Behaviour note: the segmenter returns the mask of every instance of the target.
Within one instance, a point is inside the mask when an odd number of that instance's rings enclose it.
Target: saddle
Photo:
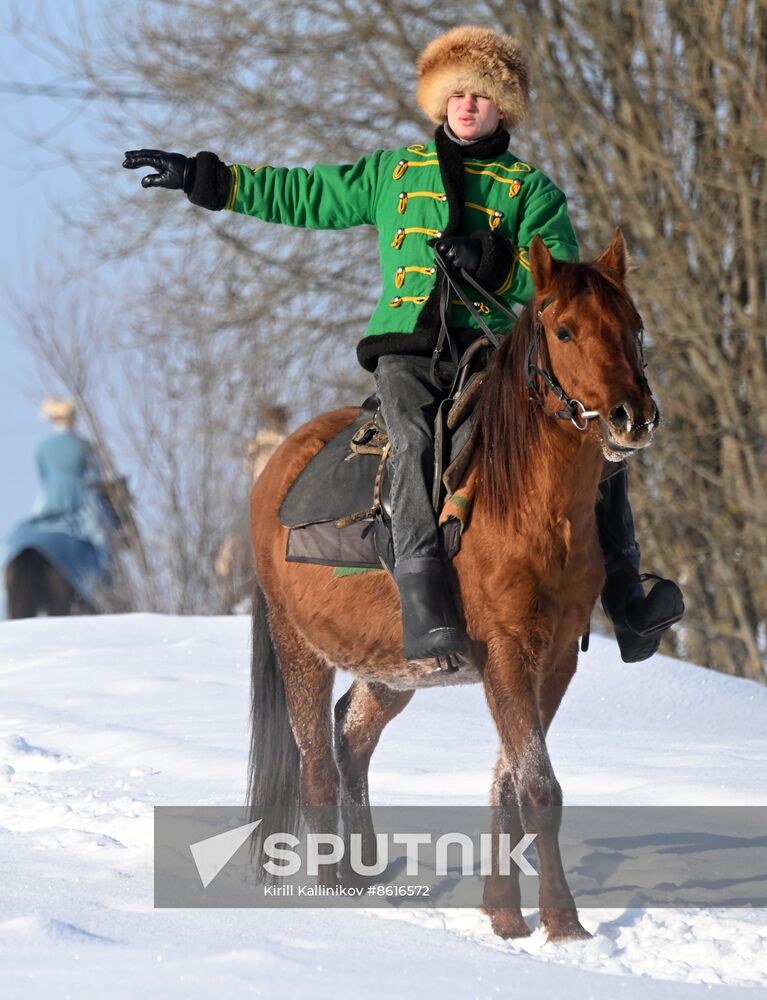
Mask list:
[[[391,526],[389,439],[376,396],[371,396],[362,403],[356,421],[342,429],[314,456],[292,484],[280,507],[280,521],[289,531],[286,560],[342,567],[349,572],[394,567]],[[435,474],[432,501],[439,520],[443,556],[450,560],[457,552],[470,507],[470,490],[460,489],[478,438],[474,412],[489,358],[490,343],[484,336],[473,343],[462,358],[459,378],[439,407],[435,421],[434,436]]]

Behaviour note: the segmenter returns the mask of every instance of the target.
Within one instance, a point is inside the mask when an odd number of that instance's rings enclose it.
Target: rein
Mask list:
[[[569,397],[552,372],[540,364],[541,357],[540,340],[543,333],[542,312],[554,299],[546,299],[538,311],[525,358],[527,381],[533,399],[543,407],[543,400],[536,384],[536,378],[542,378],[550,390],[563,405],[563,409],[553,412],[544,410],[547,416],[570,421],[582,433],[588,429],[589,421],[600,416],[597,410],[588,410],[580,400]],[[440,330],[432,358],[431,373],[432,380],[437,385],[439,361],[446,338],[455,360],[455,350],[449,335],[447,324],[447,302],[451,288],[467,309],[487,338],[494,349],[498,349],[501,342],[482,317],[477,308],[454,278],[441,254],[434,248],[436,262],[442,274],[442,285],[440,293]],[[461,278],[489,301],[496,310],[516,324],[520,317],[480,284],[462,268]],[[465,353],[458,365],[457,381],[462,367],[468,360]]]

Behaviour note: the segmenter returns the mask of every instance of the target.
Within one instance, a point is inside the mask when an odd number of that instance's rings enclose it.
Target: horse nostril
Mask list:
[[[632,418],[631,411],[627,403],[622,403],[610,410],[609,417],[609,422],[617,431],[630,431],[632,424]]]

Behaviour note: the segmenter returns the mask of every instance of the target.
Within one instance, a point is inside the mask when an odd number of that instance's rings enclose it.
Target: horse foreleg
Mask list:
[[[303,813],[310,831],[316,834],[336,834],[338,829],[339,776],[333,752],[331,707],[334,672],[321,657],[309,648],[284,614],[272,606],[270,610],[271,633],[278,654],[285,693],[289,719],[300,757],[300,798]],[[337,882],[337,865],[328,863],[319,865],[318,878],[320,885],[329,886]]]
[[[483,898],[483,910],[489,915],[494,933],[505,939],[529,936],[531,932],[524,920],[521,911],[521,898],[518,869],[513,869],[509,875],[501,875],[498,870],[498,850],[494,849],[493,874],[486,877]],[[499,844],[499,834],[508,834],[510,844],[518,844],[524,833],[520,815],[519,801],[505,754],[501,751],[497,763],[491,798],[493,807],[492,834],[494,846]]]
[[[533,682],[540,665],[540,655],[519,640],[509,637],[490,644],[488,660],[483,679],[488,702],[498,730],[520,806],[522,822],[525,832],[534,835],[540,870],[539,902],[541,922],[546,928],[549,940],[564,940],[590,936],[579,923],[573,899],[566,881],[559,848],[558,835],[561,822],[562,792],[553,770],[547,749]]]
[[[578,655],[578,646],[577,641],[564,649],[555,660],[551,671],[545,678],[540,686],[538,694],[539,713],[544,733],[548,733],[549,728],[567,689],[576,671]]]
[[[361,861],[367,866],[376,862],[375,837],[369,801],[368,776],[370,761],[385,726],[402,711],[412,698],[414,691],[397,691],[380,683],[355,680],[347,692],[340,698],[335,707],[335,741],[336,757],[341,777],[341,799],[343,819],[347,838],[353,832],[361,835]]]
[[[73,614],[73,606],[78,596],[69,583],[54,565],[48,564],[44,575],[45,585],[45,609],[50,616],[67,616]]]

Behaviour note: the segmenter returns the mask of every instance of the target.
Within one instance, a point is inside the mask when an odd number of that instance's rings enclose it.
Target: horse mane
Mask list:
[[[526,479],[528,464],[540,437],[542,410],[531,398],[527,380],[525,360],[533,326],[533,301],[524,308],[514,327],[505,337],[493,356],[481,392],[476,412],[478,423],[481,474],[478,483],[478,492],[493,517],[500,520],[508,511],[520,511],[522,482]]]
[[[545,414],[538,400],[532,395],[527,379],[526,356],[533,329],[534,313],[539,307],[542,295],[536,295],[525,307],[513,329],[506,335],[492,359],[482,387],[477,409],[481,471],[478,483],[478,492],[491,515],[499,520],[509,515],[516,517],[522,512],[525,500],[523,490],[530,464],[535,458]],[[553,295],[566,302],[585,292],[594,294],[599,307],[606,312],[619,313],[637,329],[641,320],[626,290],[614,272],[596,263],[573,263],[557,262],[552,284],[545,290],[546,296]],[[540,364],[550,366],[544,337],[539,340]]]

